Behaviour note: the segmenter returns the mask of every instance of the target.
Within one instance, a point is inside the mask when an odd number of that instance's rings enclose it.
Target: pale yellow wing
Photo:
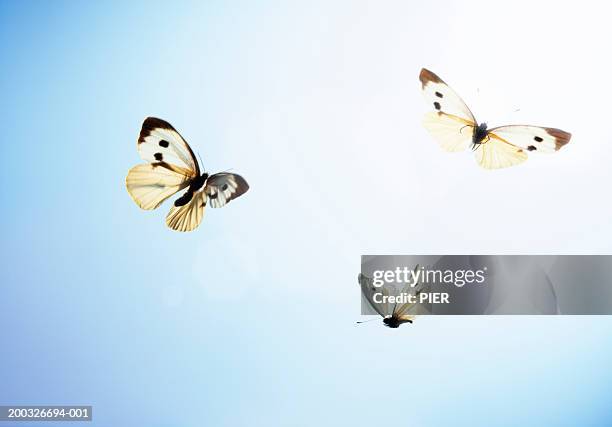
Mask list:
[[[187,231],[191,231],[198,227],[203,217],[206,204],[206,197],[203,191],[198,191],[193,196],[191,200],[186,204],[182,206],[172,206],[166,218],[166,223],[168,227],[176,231],[186,232]]]
[[[511,144],[493,134],[489,134],[487,139],[483,143],[478,145],[474,153],[476,160],[480,166],[486,169],[497,169],[504,168],[520,164],[526,160],[528,156],[522,148]]]
[[[423,120],[423,125],[430,133],[443,150],[450,152],[456,152],[465,150],[471,142],[474,129],[477,125],[473,122],[463,118],[445,113],[441,112],[431,112],[426,114]]]
[[[158,163],[140,164],[129,170],[126,179],[126,185],[128,193],[140,208],[148,210],[155,209],[166,199],[182,189],[188,186],[191,179],[191,171],[169,164],[163,163]]]

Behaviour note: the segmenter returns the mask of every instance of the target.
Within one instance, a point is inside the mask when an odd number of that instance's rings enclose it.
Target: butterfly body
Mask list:
[[[245,193],[249,188],[247,182],[240,175],[224,172],[211,175],[205,172],[200,174],[200,167],[191,148],[178,132],[167,122],[157,118],[149,117],[144,120],[137,144],[139,155],[149,163],[140,164],[130,169],[126,178],[126,186],[129,194],[139,207],[147,210],[156,209],[168,198],[182,190],[187,190],[174,202],[166,219],[166,224],[172,229],[178,231],[191,231],[200,225],[207,203],[214,208],[221,207]]]
[[[394,314],[395,315],[393,315],[389,317],[385,317],[383,320],[384,325],[390,328],[398,328],[401,324],[406,323],[414,323],[409,319],[403,318]]]
[[[472,143],[475,149],[479,144],[480,144],[484,143],[484,139],[488,136],[487,124],[483,122],[476,127],[474,129],[472,139]]]
[[[501,126],[489,129],[486,123],[478,123],[470,110],[457,93],[452,90],[445,82],[432,72],[426,69],[422,69],[419,77],[425,97],[430,102],[435,111],[428,113],[423,120],[424,126],[445,151],[454,152],[462,151],[471,145],[478,164],[485,169],[498,169],[516,165],[523,162],[528,158],[526,152],[537,151],[545,153],[551,153],[558,150],[569,142],[571,134],[555,128],[527,125],[515,125]],[[465,131],[465,127],[473,129],[471,134]]]
[[[206,172],[201,175],[193,179],[193,180],[190,184],[188,189],[182,196],[175,200],[174,205],[176,207],[184,206],[192,200],[194,193],[201,189],[204,185],[209,176]]]

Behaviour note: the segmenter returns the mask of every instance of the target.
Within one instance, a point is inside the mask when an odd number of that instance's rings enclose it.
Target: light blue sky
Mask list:
[[[606,127],[612,87],[605,82],[612,72],[607,43],[610,38],[607,7],[598,3],[541,6],[530,2],[506,3],[371,1],[134,3],[0,2],[2,150],[2,235],[0,305],[0,404],[92,404],[95,426],[384,425],[438,426],[555,425],[608,426],[611,422],[610,317],[421,317],[412,325],[389,331],[379,321],[358,327],[360,299],[356,280],[361,254],[478,253],[611,253],[612,209],[608,192],[612,134]],[[151,115],[169,120],[201,156],[207,171],[232,169],[248,179],[252,190],[222,210],[209,209],[200,228],[189,235],[172,232],[163,223],[169,205],[152,212],[140,211],[123,187],[127,169],[140,162],[135,143],[143,117]],[[494,172],[480,170],[469,154],[443,154],[419,124],[427,107],[419,92],[418,73],[423,65],[436,71],[464,97],[478,118],[496,124],[523,122],[558,127],[574,133],[570,145],[552,156],[534,156],[520,167]]]

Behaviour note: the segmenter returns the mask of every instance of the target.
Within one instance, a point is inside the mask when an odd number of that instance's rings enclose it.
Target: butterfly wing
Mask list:
[[[463,101],[459,95],[434,73],[424,68],[420,72],[419,78],[421,82],[424,95],[428,101],[430,101],[435,110],[453,116],[455,116],[476,124],[476,120],[471,111]]]
[[[360,285],[362,294],[366,299],[370,306],[380,315],[384,318],[391,314],[389,304],[385,302],[375,302],[374,298],[374,294],[378,293],[382,293],[383,296],[387,296],[389,295],[388,291],[386,287],[375,287],[373,284],[373,280],[364,274],[360,273],[358,277],[358,281]]]
[[[126,185],[128,192],[137,205],[143,209],[149,210],[157,208],[163,201],[177,192],[189,185],[191,179],[190,175],[190,171],[161,162],[157,163],[140,164],[130,169],[126,178]]]
[[[439,144],[442,149],[449,152],[456,152],[465,150],[472,141],[472,135],[475,124],[466,120],[440,112],[431,112],[426,114],[423,120],[423,125],[430,133]]]
[[[230,173],[219,173],[211,176],[206,180],[205,192],[211,207],[218,208],[223,206],[246,192],[249,188],[249,186],[245,179],[239,175]]]
[[[427,311],[422,306],[415,303],[406,302],[406,303],[398,305],[393,309],[393,314],[401,320],[409,321],[414,320],[414,314],[418,314],[417,310]],[[418,295],[425,289],[422,283],[418,283],[413,286],[408,282],[401,291],[401,294],[414,294],[418,299]],[[420,266],[417,264],[414,270],[416,274]],[[407,315],[411,311],[413,315]]]
[[[138,140],[138,152],[143,160],[154,163],[163,161],[168,164],[175,165],[182,169],[189,170],[192,178],[200,175],[199,165],[191,148],[178,132],[167,122],[161,119],[149,117],[144,120]]]
[[[489,130],[489,134],[493,135],[497,138],[528,151],[535,151],[547,153],[555,152],[568,143],[572,135],[559,129],[524,125],[510,125],[493,128]]]
[[[428,102],[434,107],[435,111],[427,114],[422,123],[444,150],[452,152],[461,151],[467,148],[472,138],[473,130],[477,125],[475,117],[459,95],[434,73],[423,68],[419,76],[422,86],[423,93]]]
[[[150,163],[137,165],[129,171],[126,180],[126,187],[133,200],[143,209],[155,209],[166,199],[190,184],[191,180],[199,175],[199,167],[190,147],[175,129],[167,122],[157,118],[149,117],[144,120],[137,144],[138,151],[141,157]]]
[[[525,150],[508,142],[494,134],[489,134],[489,140],[477,146],[474,153],[477,163],[482,167],[486,169],[498,169],[513,166],[524,162],[528,157]]]
[[[197,191],[193,196],[189,202],[182,206],[172,206],[166,218],[166,223],[168,227],[174,230],[184,232],[191,231],[198,227],[203,217],[206,204],[206,199],[204,191]]]

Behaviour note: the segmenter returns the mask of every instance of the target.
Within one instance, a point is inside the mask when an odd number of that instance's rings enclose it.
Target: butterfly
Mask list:
[[[478,164],[487,169],[496,169],[514,166],[527,160],[527,151],[537,151],[547,153],[555,152],[568,143],[571,137],[570,133],[554,128],[524,125],[515,125],[503,126],[487,129],[487,123],[478,123],[470,110],[460,97],[445,82],[432,72],[423,68],[419,77],[425,97],[433,106],[436,111],[426,114],[423,124],[445,151],[456,152],[464,150],[471,144]]]
[[[127,191],[138,206],[146,210],[156,209],[168,198],[180,191],[185,190],[183,194],[175,200],[166,218],[166,225],[174,230],[183,232],[193,230],[200,224],[207,204],[214,208],[219,208],[245,193],[249,188],[247,182],[239,175],[225,172],[211,175],[205,172],[201,173],[199,165],[191,148],[179,133],[167,122],[157,118],[149,117],[144,120],[137,143],[137,149],[142,159],[148,162],[136,166],[129,170],[126,179]]]
[[[405,323],[413,323],[415,315],[409,315],[408,312],[415,308],[417,304],[408,302],[401,304],[396,303],[392,305],[381,298],[390,296],[389,290],[386,286],[378,287],[374,286],[372,278],[360,273],[358,277],[358,281],[360,285],[362,294],[370,305],[379,315],[383,317],[383,324],[388,327],[392,328],[396,328]],[[424,290],[421,288],[415,293],[413,292],[418,284],[414,287],[407,283],[400,293],[400,295],[405,294],[412,294],[417,296]],[[374,297],[377,293],[382,295]],[[356,322],[360,324],[365,322]]]

